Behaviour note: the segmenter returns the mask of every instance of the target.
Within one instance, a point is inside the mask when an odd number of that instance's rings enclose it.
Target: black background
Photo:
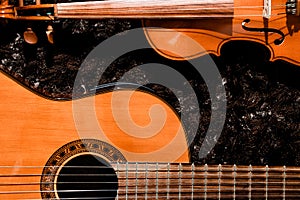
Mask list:
[[[160,56],[153,50],[148,50],[132,52],[116,59],[114,63],[109,67],[100,80],[99,84],[115,82],[126,72],[130,72],[131,80],[143,85],[150,77],[144,77],[142,71],[137,70],[133,72],[129,71],[140,64],[152,62],[162,63],[172,67],[184,75],[197,93],[200,104],[201,116],[200,122],[193,119],[193,111],[190,112],[189,120],[199,127],[197,134],[191,146],[191,161],[198,163],[218,164],[271,165],[279,165],[300,166],[300,160],[300,68],[285,62],[277,61],[273,63],[268,61],[269,53],[264,47],[247,41],[230,43],[223,46],[221,57],[213,57],[221,73],[226,90],[227,106],[226,122],[222,133],[215,146],[205,158],[199,160],[198,153],[204,139],[206,131],[210,121],[211,107],[206,85],[199,74],[194,73],[193,69],[186,62],[172,61]],[[45,31],[48,24],[43,22],[10,21],[2,20],[0,32],[0,68],[5,72],[11,75],[26,86],[48,97],[55,98],[71,98],[73,86],[77,71],[84,59],[93,48],[105,39],[122,31],[141,26],[140,21],[133,21],[108,19],[99,21],[77,20],[62,20],[54,24],[54,46],[48,43],[45,36]],[[177,100],[172,92],[162,86],[149,84],[155,93],[169,103],[181,115]],[[39,38],[39,42],[33,46],[24,42],[22,35],[27,26],[31,26]],[[183,100],[187,106],[194,99],[188,94]],[[86,88],[90,84],[85,80]],[[190,127],[186,127],[188,134]]]

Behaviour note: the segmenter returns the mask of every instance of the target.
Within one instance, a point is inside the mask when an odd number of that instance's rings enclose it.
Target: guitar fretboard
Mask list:
[[[296,168],[281,166],[283,167],[255,166],[226,166],[220,165],[212,166],[204,165],[200,166],[192,164],[173,164],[145,163],[141,164],[135,163],[129,163],[125,164],[113,164],[119,179],[118,199],[123,199],[212,199],[297,199],[300,194],[300,169]]]

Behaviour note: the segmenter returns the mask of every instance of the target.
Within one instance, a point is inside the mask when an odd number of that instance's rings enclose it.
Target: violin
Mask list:
[[[299,31],[300,21],[300,2],[297,0],[267,0],[261,1],[253,0],[249,1],[239,0],[192,0],[188,1],[180,0],[172,0],[168,1],[160,0],[149,1],[143,0],[137,2],[130,0],[117,0],[97,1],[45,4],[40,0],[36,1],[34,5],[24,5],[24,0],[20,0],[17,6],[9,5],[7,1],[2,2],[0,9],[2,18],[18,20],[45,20],[50,22],[56,20],[68,18],[77,19],[92,19],[115,18],[139,19],[143,20],[144,30],[146,36],[149,42],[158,53],[168,58],[176,60],[184,60],[196,58],[203,55],[212,54],[219,56],[223,45],[228,42],[239,40],[249,41],[258,43],[266,47],[270,53],[270,61],[280,60],[284,60],[296,65],[300,65],[300,55],[297,53],[300,49],[299,43],[300,37]],[[34,39],[28,39],[30,44],[36,41],[30,29],[27,34]],[[50,26],[47,36],[53,32]],[[53,38],[50,37],[49,41],[52,42]]]

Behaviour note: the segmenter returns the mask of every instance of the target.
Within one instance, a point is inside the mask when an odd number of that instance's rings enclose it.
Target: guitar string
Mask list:
[[[81,169],[115,169],[112,167],[103,167],[87,166],[83,167],[79,166],[74,167],[66,166],[61,167],[63,168],[67,168],[80,170]],[[33,174],[35,173],[29,174],[25,174],[27,173],[21,174],[1,173],[1,166],[0,169],[0,177],[3,176],[14,176],[12,175],[19,176],[39,176],[43,174]],[[18,170],[25,170],[32,169],[41,170],[45,168],[41,167],[13,167],[9,168],[5,167],[5,169]],[[290,170],[287,166],[287,172],[300,172],[300,168],[291,168]],[[167,169],[165,168],[161,168],[163,169],[150,169],[151,171],[166,172],[167,172]],[[279,172],[277,173],[284,171],[281,169],[276,168],[272,169],[272,172]],[[260,169],[253,169],[257,171],[254,172],[260,173],[267,172]],[[237,171],[241,173],[250,172],[247,170],[237,169],[240,171]],[[194,173],[195,172],[204,172],[204,170],[200,169],[195,169]],[[231,169],[226,169],[222,172],[233,172],[233,170]],[[128,173],[129,172],[135,173],[134,172],[137,170],[133,169],[128,169]],[[170,172],[178,172],[178,170],[176,169],[170,169]],[[137,171],[139,172],[146,171],[146,169],[138,169]],[[219,171],[211,169],[209,172],[213,172],[217,173]],[[123,169],[119,169],[118,171],[123,172],[127,171],[127,170]],[[192,172],[189,170],[182,170],[185,172]],[[54,168],[62,168],[58,166]],[[49,170],[48,168],[47,170],[51,172],[50,168]]]
[[[44,174],[36,173],[28,173],[14,172],[10,173],[6,172],[7,173],[0,173],[0,177],[9,177],[14,176],[18,177],[23,176],[40,176]],[[290,172],[300,173],[300,169],[291,169]],[[277,170],[273,169],[272,172],[277,173],[275,172],[280,173],[284,171],[280,170]],[[166,169],[158,169],[157,171],[160,172],[164,172],[167,173]],[[195,169],[195,173],[204,173],[204,171]],[[250,171],[242,170],[244,171],[237,171],[237,172],[246,174],[247,173]],[[144,169],[138,169],[137,172],[145,172],[146,170]],[[217,171],[213,170],[208,171],[214,174],[215,172],[217,177]],[[179,171],[170,169],[170,173],[173,172],[177,173]],[[263,171],[257,170],[256,173],[266,173]],[[127,171],[133,173],[136,171],[131,169]],[[98,168],[101,169],[115,169],[113,168],[107,167],[109,168]],[[229,173],[234,171],[228,170],[224,171]],[[119,172],[127,172],[124,170],[120,169]],[[192,172],[188,170],[187,170],[183,170],[183,172]],[[157,170],[148,170],[148,171],[153,172],[157,172],[155,171]],[[84,174],[78,174],[79,176],[86,175]],[[79,167],[80,168],[71,168],[74,169],[83,169]],[[102,174],[101,173],[98,173],[96,174],[100,175]],[[104,175],[108,173],[104,173],[101,175]],[[95,174],[89,174],[92,175],[97,175]],[[42,169],[38,168],[36,168],[40,170]],[[64,174],[64,175],[68,175],[68,174]],[[75,175],[76,175],[76,173],[73,174]],[[87,176],[88,174],[88,173],[86,174]],[[69,175],[73,175],[71,174],[69,174]],[[29,168],[24,168],[27,169]],[[90,168],[85,168],[88,169]],[[49,175],[51,174],[46,174]],[[63,168],[65,168],[64,166]],[[13,167],[12,169],[14,169]],[[90,169],[92,169],[91,167]],[[97,169],[96,167],[95,169]],[[1,172],[1,168],[0,170]],[[183,175],[185,175],[184,173]],[[194,174],[196,175],[198,174]]]
[[[71,174],[33,174],[35,173],[28,174],[24,173],[16,174],[18,173],[12,174],[8,174],[8,173],[6,174],[0,174],[0,178],[11,178],[16,177],[14,178],[23,177],[31,177],[42,176],[44,175],[48,177],[57,177],[59,176],[64,177],[68,176],[69,177],[76,176],[80,177],[85,176],[97,176],[102,177],[113,176],[117,176],[114,174],[101,173],[89,174],[75,174],[77,173]],[[201,175],[204,175],[204,172],[195,170],[195,175],[196,176],[201,174],[202,173]],[[264,174],[260,174],[256,176],[259,177],[264,178],[267,176]],[[241,178],[247,178],[247,173],[246,170],[243,174],[246,176]],[[145,173],[146,171],[139,170],[138,172],[141,173]],[[212,177],[218,178],[218,174],[214,174],[214,176]],[[212,171],[208,171],[211,173],[216,173],[218,172]],[[148,169],[149,172],[156,173],[156,171],[149,171]],[[166,173],[166,171],[159,171],[157,172],[162,172]],[[178,171],[173,171],[174,173],[178,173]],[[185,174],[183,174],[183,179],[185,175],[186,177],[187,175]],[[230,175],[230,177],[233,177],[233,175]],[[170,170],[170,176],[171,174],[172,170],[171,172]],[[242,174],[242,172],[238,172],[240,173]],[[190,174],[188,175],[190,176],[192,175]],[[134,174],[133,172],[130,173]],[[200,173],[199,174],[196,174],[196,173]],[[125,170],[124,173],[126,173]],[[299,171],[296,172],[299,173]],[[293,175],[295,174],[290,174]],[[298,177],[299,178],[300,180],[300,177]],[[130,172],[129,170],[128,172]],[[211,174],[210,176],[212,176]],[[274,178],[273,176],[272,178]],[[278,177],[277,179],[279,179]]]
[[[114,199],[116,198],[106,197],[96,197],[98,198],[92,197],[83,197],[85,198],[78,197],[80,198],[76,197],[78,198],[51,198],[51,200],[69,200],[73,199],[71,200],[75,199],[73,200],[80,199]],[[26,199],[22,199],[18,198],[18,200],[37,200],[33,198],[28,199],[24,198]],[[184,197],[190,199],[190,196],[186,196]],[[276,196],[274,197],[273,198],[278,199],[279,197],[278,195],[277,198],[276,197]],[[177,196],[176,196],[171,197],[176,199]],[[162,196],[162,198],[166,198],[166,196]],[[214,199],[214,196],[212,196],[211,199]],[[226,197],[228,198],[232,197],[230,196]],[[257,198],[261,197],[260,195],[259,197],[255,197]],[[41,200],[39,197],[38,200]],[[243,197],[242,195],[241,199]],[[226,198],[225,196],[224,198]],[[293,198],[292,196],[291,198]],[[281,197],[280,199],[282,199]]]
[[[156,184],[149,184],[149,186],[153,186],[153,187],[149,187],[149,193],[153,192],[154,194],[157,190],[153,188],[155,185]],[[289,188],[285,191],[299,192],[300,190],[300,189],[294,189],[296,188],[290,189]],[[10,191],[9,194],[13,194],[25,192],[26,193],[26,191]],[[260,191],[264,192],[265,190],[262,188],[255,188],[254,186],[253,191]],[[74,192],[74,190],[58,190],[58,192]],[[270,192],[274,191],[277,192],[279,188],[270,188],[269,191]],[[216,188],[212,189],[211,188],[207,188],[207,192],[216,191]],[[36,192],[50,192],[48,191],[44,191],[38,190],[40,191],[28,191],[27,193],[29,192],[33,193],[32,192],[38,193]],[[137,190],[133,187],[135,186],[129,186],[130,188],[132,187],[132,190],[128,190],[131,191],[133,192]],[[264,182],[256,182],[252,185],[260,184],[261,183],[263,186]],[[226,192],[227,191],[232,191],[232,189],[223,189],[222,191]],[[243,186],[245,185],[240,183],[242,188],[241,187],[241,191],[244,191]],[[211,187],[216,186],[217,186],[217,182],[215,182],[215,185],[211,184],[210,185]],[[76,192],[86,192],[88,191],[76,190]],[[198,189],[198,192],[196,189],[195,193],[199,193],[201,190]],[[190,184],[183,184],[183,186],[190,186]],[[228,183],[227,182],[223,182],[227,187],[228,185]],[[177,187],[174,192],[176,193],[178,193]],[[172,193],[173,191],[171,187],[170,193]],[[298,181],[296,185],[300,186]],[[229,185],[232,184],[232,181],[228,182],[230,183]],[[273,183],[279,184],[279,182],[275,182]],[[133,180],[136,178],[129,178]],[[177,178],[172,178],[175,180],[177,180]],[[290,184],[289,184],[288,186],[294,186]],[[47,184],[51,184],[49,181]],[[39,185],[42,183],[36,183]],[[174,186],[177,186],[177,184],[174,184]],[[7,194],[2,192],[1,194]],[[243,183],[248,183],[247,181]],[[271,184],[272,184],[272,182],[268,183]],[[80,182],[81,184],[83,183],[81,182]],[[173,186],[172,183],[171,186]],[[236,185],[239,186],[239,184]],[[235,190],[238,191],[240,191],[239,190]],[[103,191],[105,190],[100,190]],[[185,181],[184,183],[186,183]],[[237,188],[239,189],[239,187]],[[204,190],[203,188],[202,190]],[[100,191],[99,189],[98,191]],[[270,195],[272,195],[271,193]],[[237,178],[238,180],[238,177]]]
[[[16,183],[5,182],[0,184],[0,187],[7,186],[26,186],[42,184],[56,184],[58,183],[54,182],[49,181],[47,182],[14,182]],[[67,181],[65,182],[59,182],[58,184],[97,184],[101,183],[114,184],[119,183],[119,181],[113,182],[115,181],[95,182],[90,181],[86,181],[78,182],[80,181],[74,182]],[[285,187],[286,185],[288,187],[293,185],[294,186],[300,186],[299,181],[289,181],[285,183]],[[235,186],[234,181],[228,178],[229,181],[225,181],[225,179],[221,179],[223,184]],[[285,182],[281,181],[271,181],[267,183],[270,184],[274,186],[277,185],[282,184]],[[246,181],[238,181],[239,177],[235,179],[239,182],[235,184],[239,184],[244,185],[249,183]],[[194,177],[194,184],[205,183],[202,181],[198,181]],[[255,184],[265,184],[265,182],[263,181],[256,181]],[[183,181],[183,187],[186,183],[186,185],[190,185],[192,183],[185,181]],[[165,177],[164,179],[158,179],[160,180],[158,183],[161,184],[163,183],[161,181],[166,181]],[[218,186],[218,182],[214,182],[210,181],[209,184],[214,184]],[[170,180],[179,180],[176,178],[170,178]],[[182,181],[186,179],[191,180],[190,178],[182,178]],[[135,180],[135,178],[130,178],[127,180]],[[241,178],[239,179],[243,180],[246,178]],[[154,181],[154,178],[149,179]],[[172,183],[168,185],[172,186]],[[208,178],[213,179],[213,178],[208,177]],[[200,179],[203,180],[203,178]],[[122,180],[124,179],[119,179]],[[174,184],[177,185],[179,184]]]
[[[5,175],[1,174],[0,177],[23,177],[42,176],[39,174],[17,174],[13,175],[9,174]],[[17,168],[40,168],[44,168],[41,166],[36,166],[38,167],[30,166],[19,166]],[[64,167],[77,168],[86,168],[91,166],[66,166]],[[55,176],[66,176],[64,175],[71,176],[78,176],[78,174],[60,174]],[[92,166],[90,167],[97,168],[108,168],[112,169],[110,167],[102,166]],[[232,184],[232,182],[225,182],[225,180],[228,180],[229,178],[222,177],[222,181],[223,179],[225,184]],[[17,167],[13,166],[2,166],[0,169],[3,168],[13,168],[15,169]],[[97,176],[101,175],[102,176],[108,176],[112,175],[115,176],[115,174],[96,174]],[[295,185],[299,186],[299,182],[293,182],[293,184],[290,183],[288,186]],[[296,168],[297,169],[293,168],[289,171],[295,172],[299,172],[300,170]],[[279,173],[283,172],[281,168],[276,169],[278,170],[272,170]],[[240,171],[240,173],[244,173],[244,175],[249,171],[245,169],[242,171]],[[237,180],[241,179],[245,179],[245,177],[239,177],[239,174],[236,178]],[[191,178],[184,175],[182,178],[185,179],[189,179]],[[262,184],[266,182],[261,181],[263,182],[257,182],[254,184]],[[261,173],[265,172],[261,167],[259,172]],[[262,179],[266,178],[265,177],[264,175],[260,175],[261,180]],[[203,174],[203,170],[195,170],[195,172],[202,172]],[[172,169],[169,171],[173,172],[177,172],[177,170],[172,170]],[[146,171],[140,169],[137,171],[141,172]],[[127,170],[130,172],[135,172],[135,170]],[[274,182],[274,184],[278,184],[282,182]],[[89,176],[91,175],[95,176],[95,174],[88,174]],[[227,169],[228,172],[233,171],[228,169]],[[54,184],[49,182],[45,184]],[[58,166],[49,166],[52,167],[60,167]],[[246,185],[249,181],[245,181]],[[216,186],[219,183],[215,182]],[[243,184],[243,181],[238,183]],[[164,172],[166,171],[164,170],[159,170]],[[285,171],[286,176],[287,178],[286,169]],[[268,183],[272,185],[273,182]],[[217,173],[217,170],[213,171]],[[177,180],[177,178],[173,178],[175,180]],[[84,174],[79,174],[82,175],[86,175]],[[40,183],[38,184],[42,184],[44,183]],[[42,192],[44,191],[40,191],[38,192]],[[172,179],[172,178],[171,176],[170,179]],[[82,182],[78,182],[81,183],[82,185]],[[1,186],[5,186],[5,183],[4,185]],[[154,171],[149,171],[152,172]],[[280,179],[282,178],[277,178]],[[297,192],[299,191],[298,189]]]
[[[268,195],[268,198],[273,199],[273,198],[278,199],[279,197],[283,197],[283,195],[278,193],[278,190],[277,193],[272,194],[272,193]],[[263,193],[260,194],[258,193],[254,194],[250,197],[257,199],[259,198],[260,199],[265,197],[265,194]],[[27,194],[28,195],[37,193],[41,193],[40,192],[36,192],[34,193],[30,191],[26,191],[28,192],[16,193],[12,194],[15,195],[23,195]],[[299,194],[287,194],[286,193],[285,198],[292,198],[299,197]],[[174,192],[169,194],[171,199],[175,197],[179,198],[178,197],[178,191],[174,191]],[[216,197],[216,195],[217,194],[208,192],[207,194],[207,198],[211,199]],[[222,196],[222,198],[232,198],[233,196],[233,194],[223,193]],[[182,194],[182,198],[190,198],[190,192],[185,192],[185,194]],[[238,195],[240,199],[241,198],[247,198],[248,196],[248,194],[247,194],[242,193]],[[151,193],[148,193],[148,197],[151,198],[155,198],[155,192]],[[67,191],[64,191],[65,194],[72,193],[77,192],[75,193],[80,193],[80,191],[69,191],[71,190]],[[200,197],[204,195],[203,192],[198,192],[200,193],[196,193],[197,197]],[[87,193],[87,196],[89,192],[100,192],[98,191],[81,191],[83,193]],[[128,198],[134,197],[135,194],[134,193],[132,194],[128,194]],[[163,193],[158,195],[161,198],[167,196]],[[101,196],[103,197],[97,197],[97,199],[102,198],[106,199],[109,197],[105,197]],[[144,193],[139,193],[140,196],[144,195]],[[118,194],[119,196],[123,196],[123,194]],[[74,197],[72,198],[68,198],[71,199],[76,198],[78,197]],[[51,192],[58,192],[56,191],[48,191]],[[115,192],[116,190],[112,191]],[[81,196],[80,199],[82,198]],[[58,198],[61,199],[63,198]]]
[[[11,188],[21,186],[49,185],[54,184],[61,185],[68,184],[72,185],[81,184],[117,184],[122,183],[123,179],[121,179],[117,182],[112,182],[114,181],[108,182],[107,181],[101,182],[86,182],[88,181],[80,182],[61,182],[57,183],[53,182],[35,182],[13,183],[1,183],[0,187],[7,187],[11,186]],[[222,185],[221,187],[222,191],[233,191],[234,186],[236,191],[243,190],[244,192],[244,186],[247,186],[249,183],[246,181],[238,181],[235,185],[232,180],[226,181],[222,179]],[[299,181],[288,182],[289,181],[285,183],[285,191],[299,192],[300,190],[299,185]],[[272,181],[268,182],[269,186],[268,191],[277,191],[282,188],[283,182],[276,182]],[[263,181],[257,181],[254,183],[252,183],[252,191],[266,191],[264,186],[265,182]],[[136,191],[136,185],[132,184],[122,184],[118,186],[121,188],[128,187],[128,191],[132,191],[132,192]],[[172,189],[178,192],[178,183],[177,185],[178,178],[170,178],[174,182],[168,185],[176,187],[168,189],[171,193]],[[156,184],[153,182],[151,182],[155,180],[152,178],[150,182],[148,186],[149,186],[149,191],[157,192]],[[183,188],[192,186],[189,178],[188,181],[182,181],[181,187]],[[166,179],[162,179],[157,183],[161,186],[167,186]],[[208,181],[210,187],[218,186],[218,182],[214,182],[209,178],[210,181]],[[204,185],[204,181],[195,181],[194,184],[196,186]],[[207,190],[218,191],[218,188],[207,188]],[[131,178],[127,180],[131,183],[136,179]],[[146,184],[141,180],[139,186]],[[195,191],[195,192],[199,191],[199,188],[195,189]],[[39,190],[39,192],[45,192],[40,190]],[[205,188],[200,190],[206,190]],[[3,194],[4,190],[0,194]],[[238,180],[240,179],[235,179]],[[246,179],[241,179],[244,180]]]
[[[13,174],[9,173],[0,173],[0,178],[7,177],[23,177],[41,176],[44,174],[34,173],[17,173],[13,172]],[[60,174],[61,177],[62,176],[101,176],[114,175],[115,177],[115,174],[109,174],[105,173],[101,174],[102,173],[90,174],[79,174],[73,173],[75,174]],[[300,169],[288,169],[287,174],[290,170],[290,172],[300,173]],[[156,172],[156,170],[152,170],[138,169],[137,172],[146,172],[144,171]],[[272,172],[275,173],[282,173],[283,171],[279,169],[272,169]],[[238,171],[236,172],[243,173],[246,175],[249,171],[245,170]],[[202,170],[194,170],[195,173],[204,173],[204,171]],[[158,169],[157,172],[167,172],[166,169]],[[127,172],[135,173],[135,170],[131,169],[130,168]],[[219,172],[215,170],[211,170],[208,172],[213,173],[217,173]],[[259,170],[256,171],[256,173],[265,173],[265,171]],[[60,176],[56,174],[55,174],[47,174],[47,176]],[[102,168],[99,167],[98,169],[114,169],[110,167]],[[175,169],[175,170],[170,169],[170,173],[173,172],[177,172],[179,171]],[[231,170],[225,170],[227,171],[222,171],[225,172],[234,172]],[[120,170],[119,168],[119,172],[126,172],[126,170]],[[82,169],[82,167],[75,167],[77,168],[72,168],[75,169]],[[186,170],[182,172],[191,172],[188,170]],[[13,166],[11,169],[15,169]],[[65,168],[65,167],[66,166],[62,167]],[[20,168],[21,167],[17,168],[20,169]],[[87,169],[89,169],[88,166]],[[24,168],[27,169],[29,168]]]
[[[5,187],[9,186],[13,187],[22,186],[46,185],[53,184],[61,185],[66,184],[118,184],[121,182],[61,182],[57,183],[53,182],[33,182],[29,183],[15,183],[1,184],[0,188],[1,187]],[[300,189],[298,188],[288,188],[294,186],[298,186],[299,188],[299,182],[294,181],[296,182],[290,183],[289,181],[285,186],[285,191],[300,191]],[[283,182],[270,182],[271,186],[272,184],[273,189],[282,189]],[[222,181],[223,185],[226,186],[230,187],[234,187],[234,183],[231,181]],[[236,188],[238,188],[247,185],[248,187],[248,182],[244,181],[236,183]],[[263,185],[266,182],[256,182],[252,185],[261,186],[260,188],[255,188],[265,191]],[[212,182],[208,181],[211,187],[212,186],[218,186],[218,182]],[[198,182],[194,181],[194,186],[199,186],[199,184],[203,185],[205,184],[201,181],[202,182]],[[185,182],[180,185],[185,186],[191,186],[191,182]],[[133,184],[133,185],[129,187],[132,187],[132,191],[136,190],[135,186],[137,185]],[[169,186],[177,186],[178,188],[178,184],[173,183],[175,184],[169,184]],[[235,188],[231,188],[227,189],[223,189],[226,190],[232,191]],[[163,183],[159,181],[159,185],[167,185],[166,183],[162,184]],[[148,185],[152,186],[156,186],[154,183]],[[179,180],[174,178],[175,179],[169,179],[173,181]],[[153,188],[154,192],[158,188]],[[145,182],[140,182],[142,183],[138,185],[143,185],[141,184]],[[122,185],[120,185],[120,187],[125,187]],[[176,187],[176,191],[178,192],[178,190]],[[196,191],[199,189],[193,189]]]
[[[98,198],[92,197],[83,197],[85,198],[79,197],[75,197],[73,198],[51,198],[51,200],[57,199],[58,200],[76,199],[114,199],[116,198],[108,197],[96,197]],[[277,199],[277,200],[279,199],[280,195],[276,195],[278,196],[271,196],[270,199]],[[254,198],[259,199],[263,198],[262,196],[254,195],[253,196]],[[228,198],[226,199],[233,197],[230,195],[223,195],[224,198]],[[215,199],[214,197],[216,196],[212,195],[208,197],[211,199]],[[174,195],[170,197],[173,199],[177,197],[177,198],[179,197]],[[165,198],[166,200],[166,196],[164,195],[163,195],[161,196],[159,197],[161,198]],[[184,198],[190,199],[190,196],[184,196]],[[240,197],[245,199],[245,195],[240,195],[242,196]],[[295,196],[291,196],[293,197],[289,197],[291,198],[298,199],[294,197],[297,197]],[[28,198],[24,198],[21,200],[29,200],[28,199]],[[30,200],[35,200],[32,198],[30,198]],[[155,199],[154,195],[152,198]],[[22,199],[18,198],[18,200],[20,200]],[[198,199],[201,197],[196,198]],[[281,200],[282,198],[282,197],[280,198]],[[41,200],[40,197],[39,200]]]
[[[126,193],[124,188],[123,190],[119,188],[117,189],[77,189],[79,190],[72,189],[66,190],[68,189],[60,190],[31,190],[1,191],[0,194],[0,198],[2,194],[3,195],[22,194],[28,193],[26,194],[41,193],[50,193],[54,192],[63,193],[67,193],[74,192],[72,193],[89,192],[113,192],[118,190],[120,194],[125,193]],[[194,190],[194,195],[199,193],[203,193],[203,195],[205,191],[207,194],[211,193],[215,193],[215,195],[218,195],[219,191],[217,188],[207,188],[207,190],[201,189]],[[291,195],[295,195],[299,196],[300,189],[299,188],[296,188],[292,189],[288,189],[286,195],[285,193],[286,196]],[[269,188],[271,189],[267,191],[269,195],[281,193],[281,188]],[[236,196],[239,196],[238,192],[239,193],[244,193],[248,198],[248,191],[246,191],[242,186],[237,190],[236,191]],[[260,191],[264,196],[266,191],[262,188],[255,188],[251,191],[256,192],[257,195]],[[182,195],[184,195],[184,193],[190,193],[191,191],[189,187],[187,188],[182,188]],[[154,188],[149,188],[147,194],[156,194],[156,189]],[[174,188],[170,189],[169,194],[176,193],[178,194],[178,188]],[[224,188],[221,193],[221,195],[223,191],[225,193],[232,192],[231,196],[232,194],[233,196],[233,189],[226,189]],[[127,192],[128,195],[133,194],[135,194],[135,190],[130,188]],[[159,193],[167,193],[167,191],[160,189]],[[145,190],[141,190],[137,192],[145,194]],[[209,186],[212,187],[216,187],[216,185],[212,185],[214,186]],[[291,194],[288,193],[290,192]]]
[[[237,177],[235,181],[239,183],[234,184],[232,180],[222,179],[222,184],[227,187],[221,190],[225,192],[227,191],[231,192],[233,187],[235,187],[235,191],[244,191],[244,186],[248,184],[248,181],[245,181],[245,178],[241,178]],[[0,187],[7,186],[13,186],[11,187],[22,186],[43,185],[56,184],[53,182],[31,182],[25,183],[1,184]],[[300,192],[299,185],[299,181],[292,181],[294,182],[289,182],[285,184],[285,190],[288,194],[288,192]],[[120,183],[123,179],[121,177],[119,182],[62,182],[58,183],[59,185],[64,184],[116,184]],[[270,181],[269,183],[270,187],[268,189],[269,192],[275,191],[276,192],[281,189],[282,183],[281,181]],[[266,191],[264,187],[265,181],[257,181],[254,183],[252,183],[252,191]],[[190,187],[190,178],[185,178],[182,180],[189,180],[187,181],[183,181],[181,188]],[[149,183],[149,194],[152,190],[154,194],[157,191],[154,183]],[[170,184],[169,187],[176,186],[175,192],[178,192],[176,181],[179,179],[175,178],[170,178],[174,184]],[[134,184],[131,186],[126,185],[129,188],[128,191],[133,192],[137,191]],[[214,187],[218,186],[218,182],[216,180],[215,182],[209,181],[209,186]],[[216,188],[210,188],[204,189],[203,187],[200,191],[204,192],[204,190],[210,191],[214,191],[218,192]],[[195,181],[194,185],[203,185],[203,181]],[[194,189],[195,193],[199,192],[200,189]],[[130,178],[127,180],[132,180],[131,182],[135,180],[135,178]],[[172,193],[172,188],[170,188],[168,192]],[[38,190],[40,191],[35,192],[48,192],[46,191]],[[125,187],[124,185],[120,185],[120,188]],[[163,179],[164,183],[167,179]],[[164,185],[159,181],[160,185]],[[244,180],[239,182],[239,179]],[[143,181],[139,184],[142,185]],[[150,180],[154,180],[154,178],[150,179]],[[0,192],[0,195],[4,193]],[[263,180],[263,176],[261,179]]]
[[[0,165],[0,170],[3,169],[13,169],[20,168],[18,169],[25,168],[23,169],[34,168],[59,168],[63,166],[56,165],[43,165],[45,166],[39,165]],[[300,173],[300,167],[286,166],[269,166],[269,170],[274,170],[279,172],[283,171],[283,168],[286,167],[286,171],[299,171]],[[70,166],[64,166],[63,167],[64,168],[100,168],[109,169],[114,168],[110,166],[106,166],[84,165],[72,165]],[[177,168],[180,163],[172,163],[167,163],[161,162],[162,163],[157,163],[162,167],[166,167],[158,170],[167,170],[167,168],[168,164],[170,164],[170,167],[175,166],[174,169],[170,168],[170,170],[177,171],[179,170]],[[143,167],[147,164],[153,166],[150,169],[156,170],[156,162],[139,162],[141,163],[137,163],[139,168],[140,167],[142,168],[137,170],[146,170]],[[223,169],[221,170],[224,172],[233,172],[234,168],[234,165],[222,165]],[[252,166],[253,170],[264,172],[266,172],[265,166]],[[123,163],[118,163],[119,167],[124,167],[122,168],[126,169],[126,163],[130,164],[135,167],[136,163],[134,162],[125,162]],[[245,165],[241,167],[237,166],[237,170],[242,172],[244,171],[249,172],[248,166]],[[218,165],[209,165],[209,169],[213,172],[218,172]],[[204,168],[204,165],[195,165],[195,172],[198,171],[204,171],[204,169],[200,170],[198,169],[200,168]],[[186,167],[186,166],[191,167],[193,163],[181,163],[183,166]],[[129,168],[128,171],[131,171],[135,172],[136,168]],[[111,165],[117,165],[117,163],[111,161]],[[190,169],[188,170],[184,170],[187,171],[191,171]]]
[[[80,199],[114,199],[116,198],[106,197],[96,197],[98,198],[92,197],[86,197],[82,198],[80,197],[78,198],[51,198],[51,200],[69,200],[73,199],[71,200],[75,199],[73,200]],[[29,200],[29,199],[18,199],[19,200]],[[189,196],[184,197],[190,199],[190,196]],[[30,198],[30,199],[31,200],[35,200],[37,199]],[[162,196],[162,198],[166,198],[166,196]],[[175,196],[171,198],[175,198],[178,196]],[[275,196],[275,200],[276,199],[278,199],[278,195],[277,198]],[[210,198],[214,199],[213,196]],[[37,200],[41,200],[40,198],[38,199]],[[227,198],[231,198],[229,197],[231,196],[227,197]],[[281,197],[280,199],[282,199]]]

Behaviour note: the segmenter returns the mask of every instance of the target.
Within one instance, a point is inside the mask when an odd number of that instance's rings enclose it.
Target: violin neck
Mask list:
[[[138,18],[142,19],[157,18],[191,18],[226,17],[232,17],[234,9],[233,0],[172,0],[168,1],[162,0],[152,0],[154,1],[144,0],[137,1],[131,0],[109,0],[105,1],[78,2],[70,3],[60,3],[56,5],[56,14],[58,18],[87,18],[91,19],[108,18]]]

